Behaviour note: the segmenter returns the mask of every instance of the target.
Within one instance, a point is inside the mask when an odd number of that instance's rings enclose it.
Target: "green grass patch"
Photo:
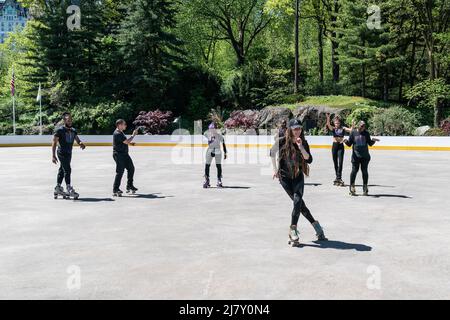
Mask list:
[[[370,106],[383,108],[391,106],[393,104],[380,101],[370,99],[357,96],[310,96],[306,97],[304,101],[298,103],[292,104],[284,104],[280,106],[285,107],[292,109],[295,109],[300,106],[327,106],[333,108],[349,109],[353,109],[363,107],[370,107]]]

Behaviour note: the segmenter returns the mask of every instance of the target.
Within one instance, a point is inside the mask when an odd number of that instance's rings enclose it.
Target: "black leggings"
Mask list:
[[[127,170],[127,187],[133,187],[133,181],[135,169],[133,162],[129,154],[113,153],[113,157],[116,163],[116,174],[114,182],[113,191],[115,192],[119,190],[121,182],[125,169]]]
[[[65,181],[67,186],[71,184],[71,164],[72,154],[68,153],[59,153],[57,154],[60,164],[60,166],[57,177],[57,184],[60,186],[64,179]]]
[[[304,189],[304,177],[301,173],[296,179],[292,179],[285,177],[280,177],[280,183],[286,192],[293,201],[293,208],[291,221],[291,225],[297,225],[301,213],[312,225],[315,221],[310,211],[307,207],[303,199]]]
[[[355,185],[356,177],[360,167],[362,172],[363,178],[363,183],[364,185],[368,185],[369,176],[368,171],[368,166],[370,161],[370,157],[369,159],[365,158],[361,158],[354,156],[353,155],[352,162],[352,170],[350,180],[350,185]]]
[[[218,179],[222,179],[222,165],[216,163],[217,171],[217,175]],[[206,164],[205,167],[205,177],[208,178],[210,177],[210,170],[211,164]]]
[[[332,153],[335,170],[336,175],[336,179],[342,179],[343,163],[344,159],[345,149],[344,144],[334,142],[332,148]]]

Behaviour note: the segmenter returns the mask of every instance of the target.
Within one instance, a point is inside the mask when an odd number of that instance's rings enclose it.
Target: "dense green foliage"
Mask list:
[[[299,92],[294,95],[295,25],[295,0],[88,0],[78,1],[81,11],[81,29],[70,30],[67,26],[69,0],[21,0],[31,11],[33,17],[24,29],[11,34],[0,48],[0,134],[12,133],[12,107],[9,86],[13,67],[16,75],[16,97],[18,133],[32,134],[37,132],[38,119],[37,88],[42,83],[45,132],[52,131],[62,111],[71,110],[75,116],[75,125],[85,133],[110,133],[117,117],[125,118],[130,124],[143,111],[161,110],[173,112],[174,117],[182,117],[183,126],[191,126],[192,121],[211,119],[211,109],[220,110],[221,123],[235,110],[257,110],[273,105],[317,104],[350,109],[347,122],[363,118],[381,134],[410,134],[413,126],[422,125],[438,126],[449,114],[450,96],[450,2],[446,0],[382,0],[374,2],[367,0],[301,0],[299,19]]]

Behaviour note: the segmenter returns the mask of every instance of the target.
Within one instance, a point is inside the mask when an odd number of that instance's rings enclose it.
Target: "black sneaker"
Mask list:
[[[123,191],[122,191],[119,189],[115,191],[113,191],[113,196],[116,197],[122,197],[123,193]]]
[[[127,193],[131,193],[130,192],[134,194],[135,193],[139,190],[135,187],[133,186],[128,186],[127,189]]]

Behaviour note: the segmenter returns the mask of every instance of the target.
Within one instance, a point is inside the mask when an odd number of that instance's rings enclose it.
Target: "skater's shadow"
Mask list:
[[[368,185],[368,187],[373,187],[388,188],[395,188],[395,186],[391,186],[379,185]],[[357,187],[361,187],[362,189],[363,185],[355,185]]]
[[[234,186],[224,186],[221,188],[226,189],[242,189],[246,190],[250,189],[250,187]]]
[[[76,201],[81,202],[95,203],[98,202],[111,202],[115,201],[114,199],[110,198],[80,198]]]
[[[405,195],[386,194],[369,194],[368,197],[379,198],[384,198],[382,197],[389,198],[398,198],[407,199],[411,199],[413,198]]]
[[[322,186],[322,184],[320,183],[305,183],[305,186],[314,186],[315,187]]]
[[[350,250],[360,251],[364,252],[371,251],[372,247],[362,244],[357,244],[349,243],[338,241],[328,240],[330,241],[313,241],[314,245],[310,244],[301,244],[300,247],[308,247],[324,249]]]
[[[174,196],[159,196],[159,194],[130,194],[128,195],[124,195],[121,197],[125,198],[129,198],[146,199],[161,199],[173,197]]]
[[[237,189],[246,190],[250,189],[250,187],[234,186],[227,186],[219,187],[211,186],[213,187],[209,187],[209,189]]]

